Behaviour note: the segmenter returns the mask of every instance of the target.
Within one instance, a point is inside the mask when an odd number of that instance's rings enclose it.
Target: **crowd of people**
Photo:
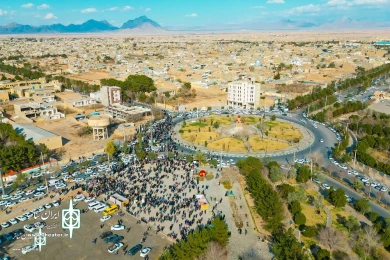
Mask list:
[[[222,202],[222,198],[213,202],[212,211],[202,210],[196,195],[206,195],[208,186],[198,181],[193,175],[197,173],[196,166],[193,162],[186,162],[184,158],[179,159],[176,146],[171,139],[173,122],[169,116],[147,127],[142,127],[137,130],[143,133],[142,140],[133,139],[141,141],[141,147],[146,150],[152,150],[154,145],[158,144],[174,154],[174,158],[158,157],[153,159],[135,160],[127,165],[118,165],[110,171],[96,177],[87,184],[87,191],[94,196],[104,195],[106,200],[112,195],[116,193],[129,199],[129,203],[126,207],[126,211],[149,225],[154,226],[157,232],[162,231],[175,239],[182,238],[197,227],[208,223],[214,214],[222,214],[218,209],[218,203]]]

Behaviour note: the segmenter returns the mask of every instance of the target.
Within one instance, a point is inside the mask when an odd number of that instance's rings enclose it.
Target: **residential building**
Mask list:
[[[239,108],[247,109],[252,108],[254,109],[259,107],[260,102],[261,88],[260,84],[255,82],[254,78],[247,80],[243,81],[239,81],[233,82],[228,84],[228,90],[227,105],[232,107]]]
[[[133,115],[138,114],[142,114],[142,116],[145,116],[150,115],[151,111],[149,108],[146,108],[138,106],[127,106],[116,103],[111,106],[105,107],[104,112],[104,113],[112,118],[116,118],[125,121],[127,117]]]
[[[110,106],[114,104],[118,104],[122,103],[121,90],[121,88],[120,87],[112,86],[104,86],[102,87],[101,87],[99,95],[99,101],[106,107]]]

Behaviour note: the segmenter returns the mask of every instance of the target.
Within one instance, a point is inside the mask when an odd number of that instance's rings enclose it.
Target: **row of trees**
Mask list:
[[[23,78],[27,80],[31,80],[38,79],[42,77],[45,77],[45,74],[39,70],[32,70],[28,68],[23,67],[21,68],[15,66],[9,65],[3,64],[5,63],[0,62],[0,71],[9,73],[10,74],[17,76],[21,76]]]
[[[336,88],[336,82],[332,82],[328,87],[321,89],[321,87],[315,87],[311,93],[303,96],[299,96],[294,99],[289,100],[287,104],[290,110],[296,109],[324,99],[325,97],[333,95],[337,90],[345,90],[349,88],[364,84],[366,82],[372,82],[372,80],[386,74],[390,73],[390,64],[385,64],[369,70],[368,71],[362,70],[359,72],[356,78],[350,78],[338,83]]]
[[[339,108],[333,111],[332,115],[335,117],[345,114],[357,111],[362,110],[367,108],[367,105],[364,103],[360,101],[349,101],[341,106],[339,103],[335,103],[335,107],[339,107]]]
[[[367,136],[362,139],[359,142],[357,146],[357,150],[356,155],[358,161],[372,168],[374,168],[386,174],[390,175],[390,164],[379,161],[376,160],[368,151],[369,148],[383,149],[387,149],[388,151],[390,144],[390,139],[388,138],[383,138],[371,136]]]
[[[128,100],[131,99],[135,99],[136,93],[140,93],[144,95],[146,93],[144,92],[149,93],[156,90],[156,88],[154,85],[154,81],[150,78],[144,75],[129,75],[125,81],[122,81],[111,78],[109,79],[103,79],[100,81],[102,86],[106,85],[107,86],[117,86],[121,88],[123,98]]]
[[[382,123],[375,124],[369,123],[366,124],[362,123],[353,123],[349,124],[349,129],[350,129],[359,133],[363,133],[367,135],[375,135],[379,136],[390,137],[390,127],[386,125],[383,121]]]
[[[11,170],[18,171],[25,168],[35,165],[40,161],[41,152],[43,156],[48,156],[49,152],[48,148],[43,144],[36,145],[33,141],[25,139],[24,135],[17,132],[10,124],[0,123],[0,163],[2,167],[3,172],[7,172]]]
[[[226,248],[229,238],[229,232],[228,227],[224,220],[218,216],[211,221],[211,225],[197,228],[196,230],[188,234],[186,238],[181,240],[170,247],[160,256],[160,260],[182,260],[205,259],[227,259],[227,252]]]

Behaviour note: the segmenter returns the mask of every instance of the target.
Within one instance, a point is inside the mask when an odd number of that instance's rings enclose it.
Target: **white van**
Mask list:
[[[48,183],[49,188],[50,187],[55,185],[59,183],[59,180],[55,179],[51,180],[49,180]]]
[[[95,202],[92,202],[88,204],[88,208],[89,210],[93,210],[96,206],[101,205],[99,202],[93,201]]]
[[[97,214],[98,213],[102,211],[104,211],[107,206],[105,205],[100,204],[100,207],[96,206],[96,208],[94,208],[94,210]]]

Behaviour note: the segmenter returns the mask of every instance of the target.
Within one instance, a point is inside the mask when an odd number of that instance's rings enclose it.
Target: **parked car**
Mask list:
[[[113,253],[117,251],[121,248],[122,248],[124,244],[120,242],[121,243],[116,243],[109,247],[108,250],[109,253]]]
[[[109,236],[104,239],[104,242],[107,243],[111,242],[116,238],[119,236],[117,234],[113,234]]]
[[[23,228],[27,231],[31,232],[35,231],[36,227],[35,229],[35,226],[29,224],[25,224]]]
[[[99,220],[102,222],[104,222],[108,220],[113,216],[111,215],[107,215],[109,216],[104,216]]]
[[[37,249],[37,245],[33,244],[35,245],[30,245],[26,247],[25,246],[22,250],[22,254],[26,254],[32,251],[33,250]]]
[[[146,257],[149,253],[151,251],[151,247],[146,247],[140,251],[140,256],[142,257]]]
[[[130,249],[129,248],[128,254],[130,255],[134,255],[139,251],[142,249],[142,245],[140,244],[138,244],[134,246]]]
[[[113,233],[110,231],[105,231],[107,232],[103,232],[100,236],[101,239],[103,239],[112,235]]]
[[[324,188],[328,190],[330,189],[330,186],[328,184],[324,183],[322,184],[323,188]]]
[[[81,201],[85,200],[85,196],[83,195],[77,195],[74,199],[75,202],[80,201]]]
[[[126,226],[117,224],[113,226],[112,225],[111,230],[123,230],[126,228],[124,227]]]
[[[315,178],[313,178],[313,182],[318,183],[316,184],[321,184],[321,181],[319,179]]]

